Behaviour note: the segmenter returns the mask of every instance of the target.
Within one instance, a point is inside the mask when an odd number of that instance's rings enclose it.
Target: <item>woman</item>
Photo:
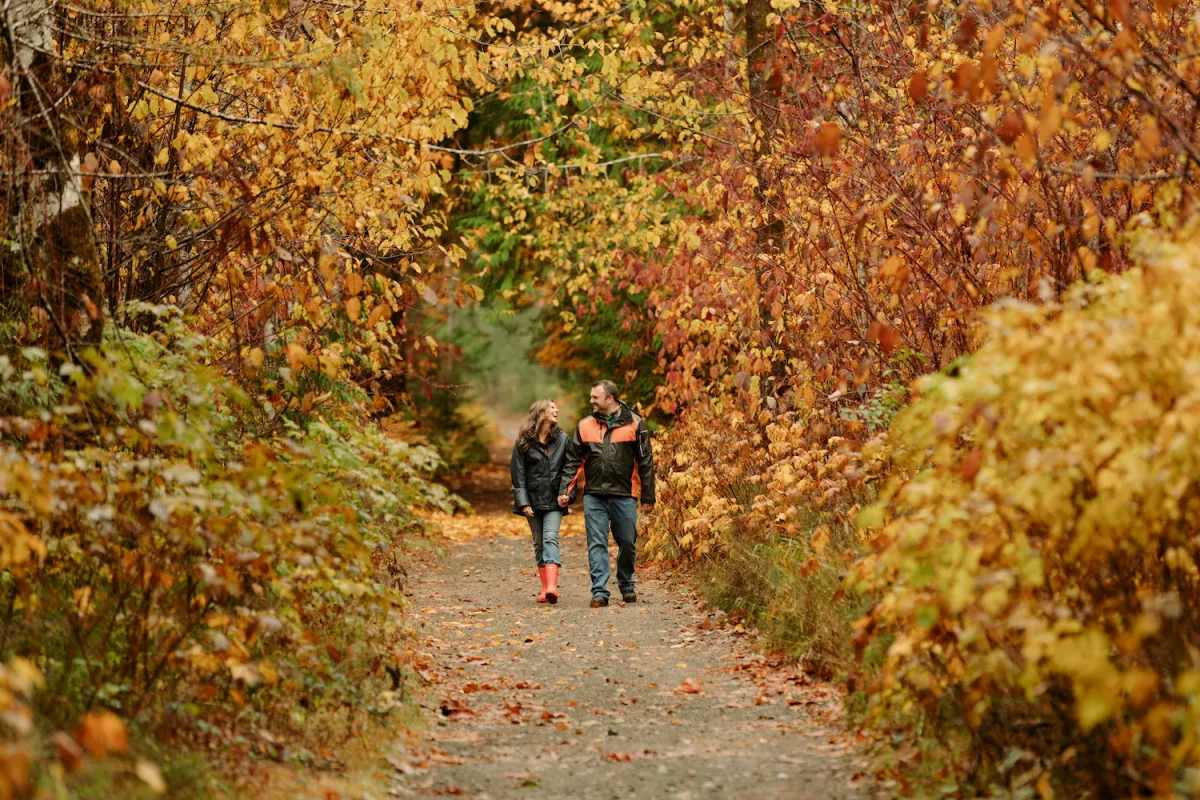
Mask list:
[[[517,436],[511,459],[511,476],[514,495],[514,513],[527,517],[532,534],[535,558],[542,589],[536,602],[555,604],[558,598],[558,572],[561,565],[559,546],[559,533],[563,516],[569,509],[558,506],[557,495],[569,437],[558,425],[559,410],[552,400],[537,400],[530,408],[528,415]]]

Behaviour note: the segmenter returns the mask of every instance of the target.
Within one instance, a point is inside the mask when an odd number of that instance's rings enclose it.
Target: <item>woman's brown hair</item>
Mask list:
[[[537,433],[544,419],[549,408],[554,402],[549,399],[542,399],[534,402],[530,407],[527,418],[519,430],[517,437],[517,442],[522,452],[527,451],[537,437]],[[548,439],[553,439],[561,429],[556,423],[551,429]]]

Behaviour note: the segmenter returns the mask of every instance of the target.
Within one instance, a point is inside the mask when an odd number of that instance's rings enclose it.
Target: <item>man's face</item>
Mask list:
[[[608,411],[608,397],[602,387],[592,387],[590,395],[590,402],[593,413],[604,413]]]

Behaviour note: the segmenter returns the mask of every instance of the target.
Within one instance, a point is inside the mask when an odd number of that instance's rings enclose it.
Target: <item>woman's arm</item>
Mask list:
[[[515,506],[523,512],[530,506],[526,476],[524,453],[520,449],[519,443],[515,443],[513,448],[510,466],[510,470]]]

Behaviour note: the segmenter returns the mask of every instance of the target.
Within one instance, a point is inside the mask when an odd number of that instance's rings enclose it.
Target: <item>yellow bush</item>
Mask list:
[[[961,769],[976,780],[1035,786],[1043,797],[1052,789],[1103,797],[1200,793],[1200,598],[1197,563],[1200,558],[1200,257],[1190,247],[1160,246],[1138,270],[1072,291],[1060,306],[1005,305],[986,317],[986,342],[952,374],[931,375],[915,383],[916,400],[893,424],[886,453],[894,460],[894,475],[881,500],[862,514],[860,524],[876,533],[870,553],[857,567],[857,587],[875,596],[876,603],[857,625],[856,644],[862,647],[878,633],[894,634],[883,670],[867,689],[876,714],[924,708],[930,719],[963,723],[971,733]]]
[[[802,660],[810,668],[826,674],[842,670],[849,658],[850,626],[861,608],[858,597],[843,590],[841,577],[860,553],[860,542],[851,522],[858,505],[866,499],[865,473],[853,442],[837,437],[828,438],[822,416],[800,412],[751,414],[735,408],[756,405],[757,398],[743,394],[718,398],[711,409],[690,409],[669,433],[655,442],[660,491],[646,550],[652,560],[697,562],[706,574],[701,586],[709,600],[732,612],[741,612],[775,645]]]

